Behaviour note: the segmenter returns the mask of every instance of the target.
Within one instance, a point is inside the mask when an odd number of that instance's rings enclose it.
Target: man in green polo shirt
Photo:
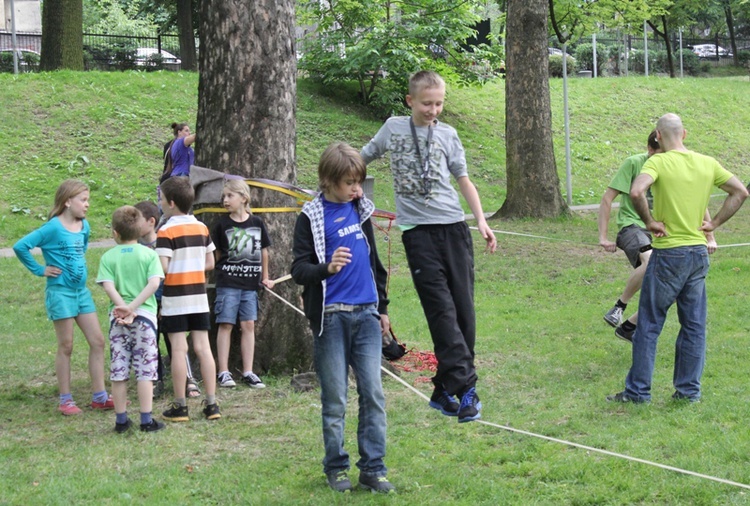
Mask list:
[[[714,159],[686,149],[683,144],[686,133],[680,117],[672,113],[663,115],[657,122],[657,139],[664,152],[649,158],[631,187],[630,196],[640,217],[653,236],[652,251],[641,288],[638,325],[633,337],[632,366],[626,378],[624,391],[608,396],[607,400],[617,402],[649,402],[657,342],[670,307],[676,302],[680,326],[675,346],[675,360],[673,382],[675,389],[673,398],[698,402],[701,395],[700,382],[705,360],[706,295],[705,280],[709,265],[705,232],[711,232],[734,215],[748,196],[746,187]],[[706,219],[706,211],[711,192],[716,185],[729,194],[715,217]],[[649,209],[645,194],[650,187],[654,196],[653,216]]]

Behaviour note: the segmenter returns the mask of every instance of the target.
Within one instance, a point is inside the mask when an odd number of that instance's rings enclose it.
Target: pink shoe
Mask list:
[[[82,409],[78,408],[73,400],[68,400],[60,405],[59,403],[58,409],[63,415],[68,416],[77,415],[82,413]]]
[[[111,396],[109,396],[107,400],[104,403],[92,401],[90,405],[92,409],[105,410],[109,410],[114,409],[114,404],[113,400]]]

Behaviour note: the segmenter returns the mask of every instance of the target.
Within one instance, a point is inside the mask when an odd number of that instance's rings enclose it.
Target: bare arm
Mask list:
[[[184,138],[184,146],[187,147],[194,143],[196,138],[196,134],[194,133],[189,135]]]
[[[269,268],[269,261],[268,248],[262,248],[261,253],[262,280],[261,283],[269,289],[273,289],[275,284],[274,280],[270,279]]]
[[[653,233],[657,237],[666,237],[666,230],[664,224],[654,220],[649,209],[646,195],[647,191],[655,180],[649,174],[639,174],[634,181],[631,187],[630,194],[631,199],[637,212],[643,221],[647,229]]]
[[[205,271],[208,272],[213,270],[215,266],[214,256],[213,252],[207,252],[205,258]]]
[[[700,229],[705,232],[711,232],[717,228],[722,224],[731,218],[742,205],[744,201],[748,196],[748,189],[734,176],[720,187],[723,190],[729,194],[718,212],[712,219],[705,221]]]
[[[490,227],[487,225],[482,208],[480,199],[476,188],[467,176],[461,176],[457,181],[461,192],[473,214],[477,222],[477,227],[487,244],[485,250],[494,253],[497,247],[497,241]]]
[[[717,250],[718,246],[713,232],[710,231],[704,232],[707,242],[707,249],[709,254],[713,254]],[[704,214],[704,224],[706,221],[710,221],[710,214],[707,208]]]
[[[610,218],[612,202],[620,193],[618,190],[608,187],[603,196],[600,203],[598,217],[599,244],[608,252],[616,252],[616,244],[608,240],[607,236],[608,232],[608,223]]]

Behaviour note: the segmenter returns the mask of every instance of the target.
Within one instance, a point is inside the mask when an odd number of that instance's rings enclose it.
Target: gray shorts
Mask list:
[[[117,325],[112,321],[109,335],[110,339],[111,362],[110,367],[110,381],[125,381],[129,379],[131,368],[134,372],[137,381],[149,380],[154,381],[158,380],[157,371],[158,359],[155,327],[152,322],[141,316],[137,316],[131,325]]]
[[[652,237],[650,233],[647,229],[635,225],[631,225],[621,229],[618,233],[615,245],[624,251],[632,266],[636,268],[641,264],[640,257],[640,253],[647,251],[651,249]]]

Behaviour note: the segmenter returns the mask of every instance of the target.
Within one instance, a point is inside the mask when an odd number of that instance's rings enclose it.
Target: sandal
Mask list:
[[[187,381],[186,389],[187,397],[189,398],[193,398],[200,397],[201,393],[200,389],[193,379],[189,378]]]

